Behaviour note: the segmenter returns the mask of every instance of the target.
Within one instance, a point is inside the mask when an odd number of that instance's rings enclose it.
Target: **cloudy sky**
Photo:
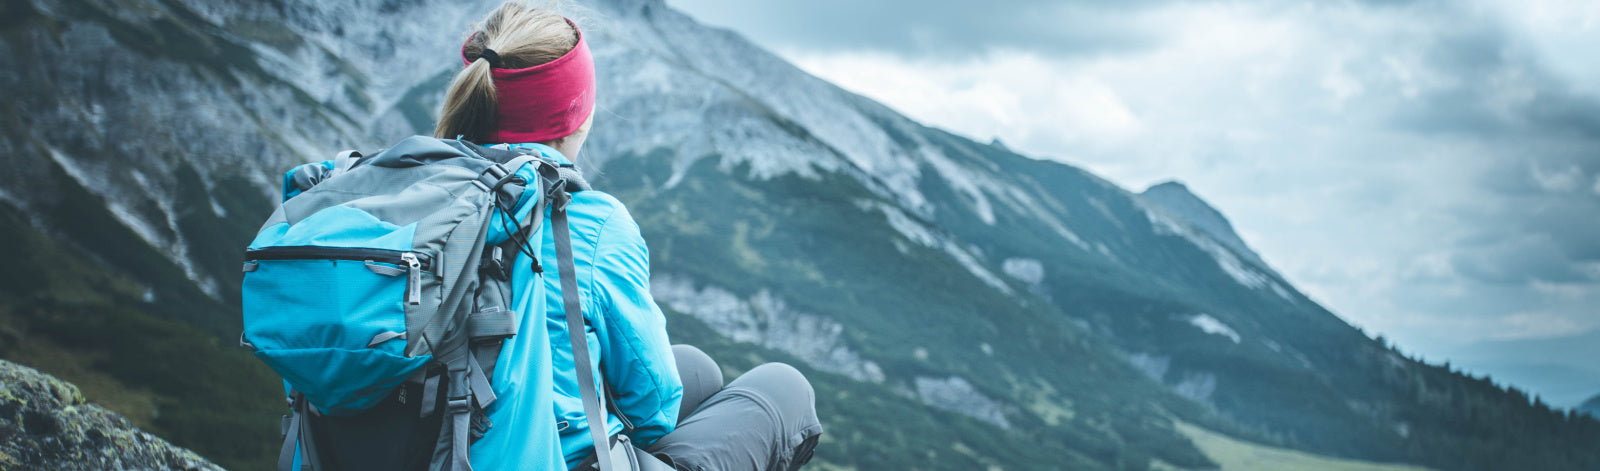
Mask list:
[[[667,0],[703,22],[735,30],[817,75],[887,104],[921,121],[982,140],[997,137],[1019,152],[1085,167],[1134,191],[1167,179],[1180,179],[1230,217],[1245,239],[1301,289],[1354,324],[1389,337],[1407,352],[1472,368],[1541,393],[1555,405],[1572,405],[1600,389],[1600,261],[1600,2],[1586,0],[1326,1],[1253,0],[1104,2],[1049,0],[811,0]]]

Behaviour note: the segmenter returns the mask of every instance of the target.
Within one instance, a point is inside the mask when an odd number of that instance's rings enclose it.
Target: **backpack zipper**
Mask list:
[[[405,252],[400,254],[401,259],[405,262],[408,267],[408,303],[412,305],[421,305],[421,278],[422,267],[415,252]]]
[[[408,254],[415,258],[422,270],[430,270],[432,257],[425,253],[383,249],[345,247],[298,246],[277,246],[258,249],[246,250],[245,261],[276,260],[331,260],[372,261],[401,266],[410,266],[404,257]]]
[[[266,260],[330,260],[369,261],[406,267],[407,275],[407,302],[412,305],[421,305],[421,274],[431,269],[433,258],[425,253],[399,250],[347,247],[302,246],[277,246],[258,249],[247,250],[245,256],[247,262]]]

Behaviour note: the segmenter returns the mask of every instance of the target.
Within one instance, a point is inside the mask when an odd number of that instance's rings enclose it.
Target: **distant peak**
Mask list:
[[[1263,268],[1268,268],[1265,263],[1235,232],[1231,223],[1223,214],[1193,192],[1182,182],[1175,180],[1169,180],[1150,186],[1139,196],[1150,203],[1175,216]]]
[[[1146,189],[1143,194],[1148,194],[1154,191],[1181,191],[1191,196],[1195,196],[1189,190],[1185,184],[1178,180],[1169,180],[1153,185]],[[1199,199],[1196,195],[1195,199]]]
[[[1597,419],[1600,419],[1600,394],[1598,394],[1585,401],[1575,409],[1579,413],[1587,414]]]
[[[1006,151],[1012,150],[1002,142],[1000,138],[994,137],[989,144],[989,146]]]

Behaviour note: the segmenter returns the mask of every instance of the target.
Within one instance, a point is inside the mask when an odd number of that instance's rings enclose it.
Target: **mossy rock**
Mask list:
[[[76,386],[24,366],[0,359],[0,468],[9,469],[97,470],[114,469],[220,470],[220,468],[188,450],[174,446],[137,428],[125,417],[86,401]]]

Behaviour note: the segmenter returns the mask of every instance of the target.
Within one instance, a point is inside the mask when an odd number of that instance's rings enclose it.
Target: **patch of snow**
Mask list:
[[[898,252],[903,255],[908,255],[910,252],[910,247],[904,242],[897,239],[892,241],[893,244],[897,251]]]
[[[889,204],[877,204],[878,208],[885,216],[891,227],[911,241],[925,246],[942,249],[971,273],[985,283],[1009,295],[1013,293],[1010,286],[984,266],[970,251],[938,233],[933,229],[914,219],[899,208]],[[858,206],[865,204],[858,202]]]
[[[1189,323],[1200,329],[1207,334],[1220,335],[1228,338],[1237,344],[1241,342],[1241,337],[1235,330],[1223,322],[1208,314],[1201,313],[1188,318]]]
[[[946,241],[944,245],[945,251],[965,267],[971,273],[987,284],[1006,294],[1013,294],[1012,289],[1002,280],[986,268],[973,256],[952,242]]]
[[[1296,350],[1291,347],[1282,345],[1277,342],[1270,339],[1263,339],[1262,342],[1268,348],[1277,353],[1284,354],[1295,361],[1303,368],[1308,369],[1312,369],[1313,365],[1305,355]]]
[[[914,379],[917,398],[932,407],[956,412],[1009,430],[1010,425],[1003,413],[999,403],[979,392],[964,378],[957,376],[942,378],[919,376]]]
[[[215,281],[202,275],[188,256],[188,247],[177,227],[176,214],[171,201],[154,195],[148,195],[166,217],[165,224],[176,236],[169,240],[150,222],[139,216],[127,204],[132,198],[109,195],[102,195],[109,211],[116,219],[131,230],[152,247],[162,252],[185,272],[186,276],[208,295],[215,298],[220,296],[220,288]],[[53,161],[84,188],[100,188],[104,191],[109,191],[105,185],[98,184],[99,180],[92,171],[84,168],[71,158],[53,147],[45,146],[47,152]],[[152,188],[142,172],[135,170],[128,172],[140,188]]]
[[[987,355],[992,356],[993,354],[993,349],[991,345],[987,343],[980,343],[979,347],[981,351]]]
[[[1274,293],[1283,299],[1293,302],[1294,299],[1284,286],[1276,282],[1272,282],[1268,285]]]
[[[1270,277],[1251,268],[1229,249],[1207,236],[1197,233],[1187,226],[1170,218],[1159,209],[1146,207],[1145,212],[1156,233],[1183,237],[1211,256],[1225,273],[1241,285],[1253,289],[1261,289],[1273,281]]]
[[[209,199],[211,209],[214,215],[220,218],[225,218],[228,216],[228,212],[216,201],[214,197]]]
[[[911,241],[928,247],[938,247],[940,239],[931,229],[913,219],[899,208],[886,204],[879,206],[891,227]]]
[[[25,208],[25,202],[9,191],[4,188],[0,188],[0,202],[7,203],[19,209]]]
[[[1096,209],[1106,220],[1116,225],[1119,229],[1123,229],[1122,222],[1102,199],[1093,197],[1086,198],[1090,205]]]
[[[1137,353],[1128,355],[1128,361],[1149,377],[1159,382],[1163,380],[1169,368],[1171,358],[1167,356],[1160,356],[1144,353]]]
[[[1018,280],[1031,285],[1039,285],[1044,279],[1045,273],[1043,264],[1039,260],[1028,258],[1008,258],[1002,262],[1002,271],[1008,275]]]
[[[1192,372],[1183,374],[1183,379],[1177,384],[1173,386],[1173,391],[1183,397],[1202,403],[1208,403],[1216,388],[1216,376],[1210,373],[1196,372]]]
[[[920,149],[923,157],[941,176],[945,182],[958,192],[967,197],[979,219],[988,225],[994,225],[996,221],[993,206],[984,191],[985,187],[994,188],[986,182],[979,182],[980,177],[977,173],[963,168],[951,160],[941,151],[936,148],[926,147]]]

